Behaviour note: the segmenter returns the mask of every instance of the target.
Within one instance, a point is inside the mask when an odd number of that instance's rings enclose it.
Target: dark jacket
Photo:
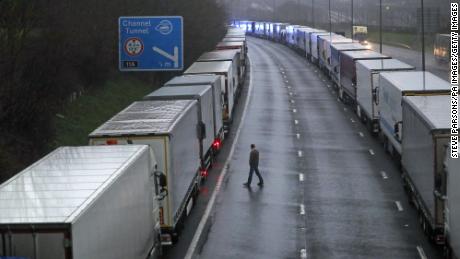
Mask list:
[[[252,167],[258,167],[259,159],[259,154],[258,150],[254,149],[250,152],[249,165]]]

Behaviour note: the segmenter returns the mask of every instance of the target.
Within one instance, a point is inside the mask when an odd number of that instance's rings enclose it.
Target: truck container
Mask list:
[[[238,83],[239,83],[236,87],[235,93],[239,93],[244,83],[245,71],[245,64],[241,64],[240,55],[241,53],[239,49],[230,49],[228,50],[222,50],[206,52],[199,57],[197,61],[200,62],[226,61],[231,61],[233,65],[233,71],[238,71]]]
[[[460,190],[457,185],[460,181],[460,158],[452,158],[450,153],[453,146],[449,145],[446,151],[444,164],[446,176],[446,193],[445,212],[446,220],[445,224],[446,250],[447,258],[460,258]]]
[[[194,100],[176,100],[174,101],[143,101],[135,102],[96,129],[89,135],[90,145],[106,145],[147,144],[153,148],[157,162],[157,170],[161,176],[161,191],[159,195],[159,216],[162,233],[162,245],[170,245],[175,241],[186,217],[192,208],[201,181],[199,144],[200,126],[198,118],[198,103]]]
[[[340,77],[339,94],[339,98],[344,101],[351,104],[354,109],[356,106],[356,62],[359,60],[371,60],[386,59],[390,59],[391,57],[382,54],[371,50],[364,50],[360,51],[342,51],[340,58]]]
[[[222,42],[243,42],[244,44],[244,53],[246,53],[248,52],[247,41],[245,35],[244,37],[228,36],[227,36],[222,39]]]
[[[255,22],[255,34],[256,36],[261,38],[264,37],[265,33],[265,23],[263,22]]]
[[[314,32],[310,34],[310,46],[311,62],[318,64],[319,58],[319,53],[318,36],[324,35],[328,35],[331,36],[336,35],[335,33],[323,32]]]
[[[221,93],[221,89],[222,81],[224,80],[223,76],[211,74],[201,74],[199,75],[187,75],[177,76],[165,83],[165,86],[179,86],[202,85],[209,85],[212,87],[214,104],[214,124],[215,128],[213,130],[214,135],[214,139],[217,140],[217,144],[213,147],[216,149],[221,149],[221,144],[224,139],[223,119],[222,117],[224,110],[223,104],[224,102],[223,97]]]
[[[379,111],[380,115],[379,120],[380,132],[385,149],[389,152],[399,161],[402,149],[401,144],[403,136],[402,131],[403,126],[402,109],[401,105],[403,96],[432,95],[446,95],[450,94],[450,84],[429,72],[415,71],[401,71],[399,72],[381,72],[379,78],[379,88],[378,95]]]
[[[332,43],[331,46],[331,53],[330,57],[331,60],[329,70],[330,76],[336,86],[340,86],[340,57],[342,52],[346,51],[350,51],[367,50],[368,48],[359,43],[342,43],[336,44]]]
[[[445,150],[450,140],[450,96],[404,96],[402,102],[402,118],[403,122],[402,135],[402,157],[403,179],[409,192],[411,199],[415,204],[420,216],[420,222],[424,232],[438,244],[444,243],[444,200],[446,185],[446,175],[443,170]]]
[[[341,35],[319,35],[318,38],[318,50],[319,60],[318,62],[320,69],[324,69],[322,70],[328,73],[326,74],[329,75],[330,65],[331,49],[330,47],[332,43],[338,44],[343,43],[353,43],[352,40]]]
[[[311,44],[311,34],[316,33],[321,33],[325,34],[327,33],[326,31],[313,28],[309,29],[304,29],[305,33],[305,48],[304,46],[305,52],[305,57],[309,60],[311,61],[311,51],[312,53]]]
[[[232,121],[233,116],[235,87],[238,83],[237,72],[233,70],[233,65],[231,61],[217,61],[215,62],[195,62],[183,73],[187,75],[206,74],[214,74],[223,76],[224,80],[224,84],[221,84],[224,103],[224,112],[223,114],[224,128],[227,132]]]
[[[357,80],[356,87],[357,113],[359,118],[364,122],[365,122],[368,128],[373,134],[378,133],[379,129],[379,125],[378,118],[379,120],[378,99],[378,91],[379,75],[381,72],[402,71],[414,70],[416,68],[396,59],[378,59],[376,60],[358,60],[356,63],[356,70]]]
[[[247,50],[244,41],[241,41],[237,42],[219,42],[216,47],[216,50],[223,50],[236,49],[240,51],[240,64],[243,64],[241,65],[246,66],[247,62]]]
[[[300,27],[302,27],[299,25],[290,25],[286,26],[286,28],[285,43],[289,46],[291,47],[295,46],[296,42],[295,35],[295,30]]]
[[[303,56],[307,55],[306,54],[306,43],[308,32],[313,30],[312,28],[308,27],[302,27],[297,30],[296,31],[296,48],[300,53]]]
[[[278,42],[282,42],[285,37],[286,31],[286,27],[290,24],[286,23],[276,23],[274,27],[273,38],[274,41]]]
[[[215,101],[214,101],[212,89],[210,85],[191,85],[187,86],[169,86],[162,87],[144,97],[143,100],[196,100],[198,103],[198,120],[202,126],[203,132],[199,134],[201,169],[202,171],[207,170],[210,166],[214,152],[213,147],[214,142],[219,140],[214,138],[214,131],[215,127],[214,122],[214,117],[215,111],[220,113],[220,108],[214,106]]]
[[[158,215],[154,184],[155,155],[147,145],[129,145],[131,146],[79,147],[60,147],[0,185],[0,258],[61,259],[102,259],[125,258],[142,259],[149,258],[149,253],[155,257],[160,250]]]

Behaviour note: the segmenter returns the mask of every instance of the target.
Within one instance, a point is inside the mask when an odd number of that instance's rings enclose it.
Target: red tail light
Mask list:
[[[213,149],[215,150],[219,150],[221,147],[221,143],[220,139],[215,139],[212,145]]]
[[[109,145],[117,145],[118,143],[119,142],[115,139],[108,139],[107,141],[106,139],[106,144]]]
[[[201,177],[207,177],[208,175],[208,171],[204,169],[200,170],[200,173]]]

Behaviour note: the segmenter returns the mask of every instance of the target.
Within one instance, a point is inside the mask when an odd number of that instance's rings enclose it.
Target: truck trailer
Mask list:
[[[160,224],[162,232],[161,241],[163,245],[170,245],[176,240],[183,226],[183,221],[190,213],[201,182],[200,165],[199,135],[201,131],[198,116],[198,103],[194,100],[177,100],[173,101],[141,101],[135,102],[103,124],[89,135],[89,145],[112,145],[147,144],[153,149],[157,160],[157,170],[161,180],[162,186],[158,195]]]
[[[402,130],[402,164],[403,172],[402,177],[411,199],[414,203],[419,213],[420,222],[424,232],[437,244],[443,244],[445,240],[444,235],[445,220],[444,213],[444,198],[446,194],[446,175],[444,171],[445,150],[450,140],[450,96],[446,95],[442,96],[404,96],[402,102],[402,119],[404,123]]]
[[[223,96],[221,92],[221,87],[223,79],[223,76],[211,74],[202,74],[198,75],[187,75],[177,76],[165,83],[165,86],[180,86],[203,85],[209,85],[212,87],[215,110],[214,108],[215,115],[214,124],[215,128],[213,129],[214,139],[217,140],[213,148],[219,150],[224,139],[223,117],[222,117],[224,110],[224,103]]]
[[[310,56],[311,62],[315,63],[313,64],[318,64],[319,60],[319,52],[318,37],[323,35],[327,36],[326,35],[332,36],[336,35],[335,33],[325,32],[313,32],[311,33],[310,34]]]
[[[356,63],[356,95],[357,106],[356,109],[358,117],[364,122],[371,133],[375,134],[379,132],[379,116],[378,103],[379,75],[381,72],[402,71],[406,71],[415,70],[415,67],[402,62],[396,59],[379,59],[375,60],[358,60]]]
[[[219,42],[216,47],[216,50],[229,50],[231,49],[235,50],[235,49],[240,51],[240,64],[244,66],[246,66],[247,62],[247,46],[245,45],[245,41],[221,41],[223,42]]]
[[[429,72],[417,71],[401,71],[399,72],[381,72],[379,78],[379,88],[378,95],[379,111],[380,115],[379,120],[380,133],[385,149],[399,162],[402,150],[401,144],[403,137],[402,99],[404,96],[431,95],[450,95],[450,84],[440,78]]]
[[[215,113],[221,112],[219,105],[216,105],[216,100],[214,100],[213,92],[210,85],[192,85],[188,86],[169,86],[162,87],[144,97],[143,100],[196,100],[198,103],[198,120],[200,125],[198,130],[200,131],[199,136],[199,144],[201,165],[200,170],[203,174],[202,177],[206,177],[208,169],[211,165],[214,154],[217,150],[214,150],[215,142],[220,140],[216,139],[215,140],[214,131],[216,127],[215,122]]]
[[[339,98],[344,101],[351,104],[353,108],[356,108],[356,62],[359,60],[372,60],[385,59],[389,59],[392,57],[387,56],[371,50],[364,50],[360,51],[342,51],[340,58],[340,77],[339,94]]]
[[[158,208],[156,201],[154,172],[156,163],[154,153],[147,145],[130,145],[128,146],[112,146],[60,147],[0,185],[0,258],[57,259],[98,259],[131,258],[136,259],[157,258],[160,251]]]
[[[224,101],[224,112],[222,116],[224,123],[224,130],[228,133],[229,126],[232,122],[233,117],[235,84],[238,84],[237,77],[238,72],[233,70],[233,65],[231,61],[218,61],[214,62],[196,62],[191,65],[184,73],[186,75],[209,74],[213,74],[220,75],[224,78],[224,82],[221,86],[222,93]]]
[[[318,53],[319,57],[318,64],[320,69],[321,69],[329,75],[330,66],[331,50],[331,44],[349,43],[353,43],[352,40],[341,35],[321,35],[319,36],[318,37]]]
[[[206,52],[201,55],[196,62],[202,62],[225,61],[231,61],[233,65],[233,71],[238,71],[238,85],[235,86],[235,95],[240,92],[242,87],[244,83],[245,71],[245,64],[241,63],[241,54],[240,50],[234,49],[227,50],[222,50]]]
[[[456,259],[460,258],[460,190],[457,185],[460,181],[460,158],[451,158],[451,143],[446,150],[444,166],[446,177],[446,190],[445,213],[446,219],[444,231],[445,231],[446,243],[446,252],[447,258],[452,258]]]
[[[355,42],[353,43],[342,43],[336,44],[332,43],[330,48],[331,52],[330,59],[330,64],[328,67],[330,76],[333,81],[337,87],[340,86],[340,61],[341,53],[345,51],[350,51],[367,50],[367,48],[361,44],[359,43]]]

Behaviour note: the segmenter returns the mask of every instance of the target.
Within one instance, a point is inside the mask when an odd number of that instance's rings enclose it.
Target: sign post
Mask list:
[[[120,71],[164,71],[183,70],[183,18],[179,16],[158,16],[154,17],[119,17],[119,67]]]

